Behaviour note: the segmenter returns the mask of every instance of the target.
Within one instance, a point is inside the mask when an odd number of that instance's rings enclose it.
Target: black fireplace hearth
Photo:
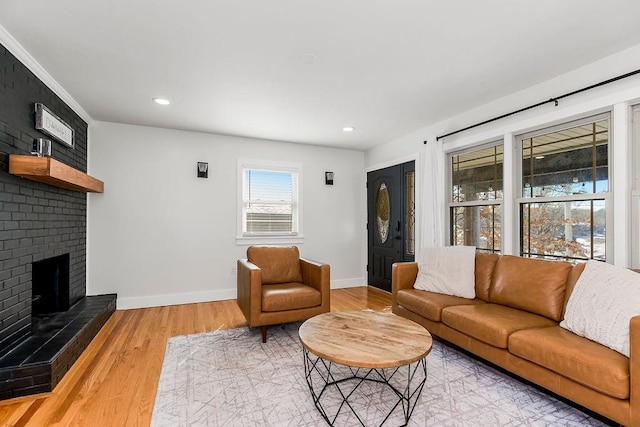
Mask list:
[[[8,399],[31,394],[51,392],[116,309],[116,294],[84,297],[67,310],[44,317],[34,317],[30,336],[15,347],[0,353],[0,400]]]

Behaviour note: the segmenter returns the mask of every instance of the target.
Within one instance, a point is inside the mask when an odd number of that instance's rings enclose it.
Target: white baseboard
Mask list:
[[[236,299],[237,295],[236,288],[230,289],[218,290],[212,291],[192,292],[158,295],[153,295],[137,297],[118,297],[117,302],[117,309],[131,309],[183,304],[225,300],[232,299]]]
[[[354,287],[367,286],[366,279],[361,277],[359,278],[346,279],[336,280],[332,280],[330,285],[331,289],[350,288]]]
[[[235,299],[237,298],[237,290],[234,288],[210,291],[178,293],[173,294],[153,295],[134,297],[118,297],[117,302],[117,309],[122,310],[163,306],[205,302]],[[349,288],[353,287],[366,286],[365,278],[355,278],[351,279],[331,280],[331,289]]]

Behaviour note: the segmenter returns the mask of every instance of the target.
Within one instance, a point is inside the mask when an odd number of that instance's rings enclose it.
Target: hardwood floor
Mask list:
[[[0,421],[2,426],[148,426],[150,422],[167,339],[174,336],[246,326],[246,321],[234,300],[118,311],[109,320],[58,385],[53,392],[14,399],[0,402]],[[331,290],[331,311],[368,309],[390,312],[391,299],[389,294],[374,288],[359,287]]]

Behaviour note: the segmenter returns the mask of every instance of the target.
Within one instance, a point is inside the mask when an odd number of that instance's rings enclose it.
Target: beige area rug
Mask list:
[[[326,424],[312,401],[304,375],[302,349],[298,336],[299,323],[269,327],[268,343],[262,344],[259,329],[240,328],[171,338],[168,342],[151,423],[155,427],[198,426],[321,426]],[[413,426],[597,426],[605,425],[576,409],[442,344],[435,342],[433,349],[427,358],[428,379],[408,425]],[[386,396],[377,383],[352,396],[354,404],[363,409],[366,425],[378,425],[384,417]],[[346,426],[360,425],[356,418],[347,414],[338,416],[335,424]],[[400,425],[404,420],[399,416],[392,416],[385,425]]]

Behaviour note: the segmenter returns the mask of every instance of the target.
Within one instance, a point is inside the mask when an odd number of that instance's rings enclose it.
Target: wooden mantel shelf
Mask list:
[[[104,193],[104,183],[97,179],[50,157],[41,157],[26,155],[19,155],[11,154],[9,157],[9,173],[15,175],[28,179],[79,192],[89,192]]]

